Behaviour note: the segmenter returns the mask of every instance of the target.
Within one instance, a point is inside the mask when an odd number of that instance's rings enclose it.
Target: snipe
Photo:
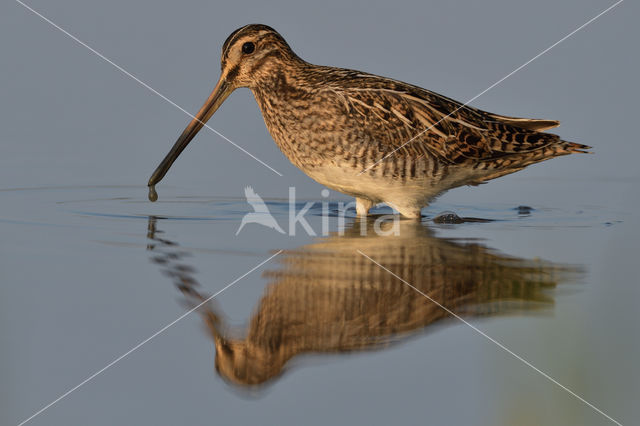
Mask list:
[[[150,178],[150,190],[162,179],[178,156],[234,89],[247,86],[254,94],[270,134],[288,159],[313,179],[334,190],[356,197],[358,215],[365,215],[374,204],[385,202],[406,217],[420,217],[420,209],[436,196],[449,189],[464,185],[475,185],[520,170],[529,165],[551,158],[587,150],[588,146],[562,140],[557,135],[540,132],[558,125],[557,121],[502,116],[470,107],[438,94],[407,83],[358,71],[310,64],[298,57],[279,33],[265,25],[251,24],[234,31],[222,45],[221,76],[210,96]]]

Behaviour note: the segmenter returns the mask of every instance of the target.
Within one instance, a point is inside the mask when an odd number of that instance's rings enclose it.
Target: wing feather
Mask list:
[[[445,162],[455,164],[473,161],[488,161],[516,154],[523,154],[556,145],[567,144],[556,135],[538,131],[558,126],[558,121],[510,117],[489,113],[463,104],[433,92],[390,79],[362,75],[361,80],[350,78],[351,86],[342,84],[331,89],[340,94],[352,110],[365,117],[367,128],[378,134],[389,152],[401,148],[403,152],[418,155],[425,149]]]

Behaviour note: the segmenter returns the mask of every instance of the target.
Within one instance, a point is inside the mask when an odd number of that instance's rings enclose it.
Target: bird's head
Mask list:
[[[252,344],[246,341],[232,340],[228,340],[221,337],[215,339],[216,352],[215,363],[216,372],[226,381],[232,384],[243,386],[256,386],[263,385],[282,374],[287,360],[279,351],[270,351],[258,345]]]
[[[240,28],[231,33],[223,44],[221,58],[221,78],[227,81],[233,88],[242,87],[255,87],[260,81],[273,75],[274,71],[290,62],[295,62],[298,58],[281,35],[271,27],[259,24],[252,24]]]
[[[293,63],[299,60],[282,36],[272,28],[262,24],[251,24],[238,29],[232,33],[223,44],[221,58],[221,74],[217,83],[207,100],[180,136],[170,151],[156,169],[150,179],[148,184],[151,188],[160,181],[180,154],[225,100],[236,88],[243,87],[253,88],[262,81],[274,75],[275,71],[288,63]]]

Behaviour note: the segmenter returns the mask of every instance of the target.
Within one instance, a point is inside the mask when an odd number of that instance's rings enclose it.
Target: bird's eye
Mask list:
[[[254,52],[255,48],[255,44],[252,42],[245,42],[242,47],[242,52],[246,54],[250,54]]]

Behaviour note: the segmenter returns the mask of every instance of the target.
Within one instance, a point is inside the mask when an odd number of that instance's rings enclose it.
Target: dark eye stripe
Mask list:
[[[228,72],[226,77],[229,81],[234,79],[238,74],[239,72],[239,66],[236,65]]]

